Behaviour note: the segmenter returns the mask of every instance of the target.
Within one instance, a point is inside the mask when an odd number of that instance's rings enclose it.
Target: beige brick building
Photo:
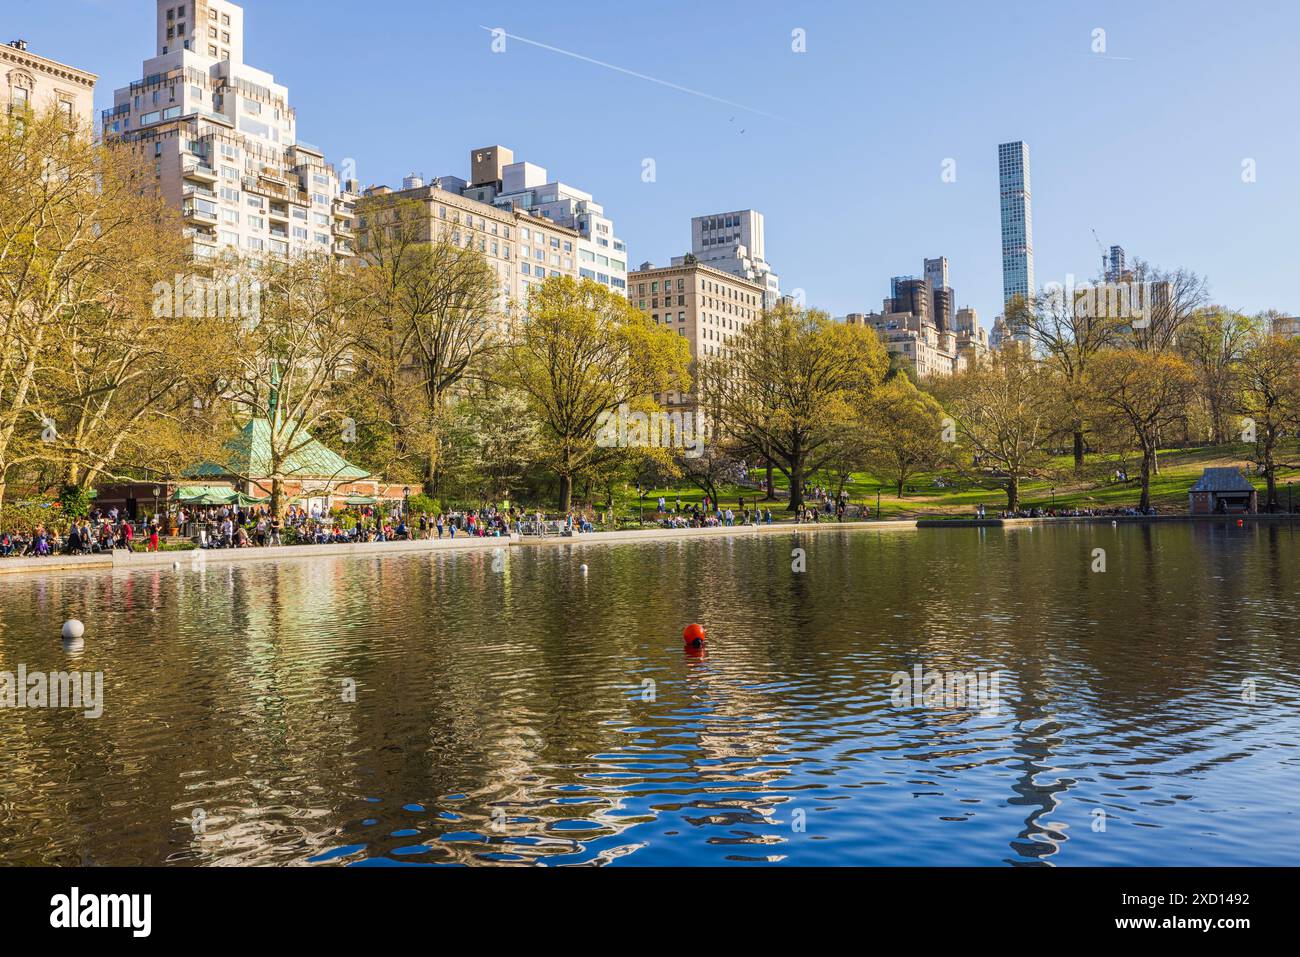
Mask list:
[[[419,202],[425,209],[421,239],[430,240],[447,237],[454,245],[478,249],[498,276],[500,313],[503,320],[516,314],[515,310],[524,306],[531,290],[551,275],[578,278],[578,232],[518,209],[508,209],[480,202],[411,176],[399,191],[381,185],[367,189],[356,205],[358,252],[364,255],[371,240],[371,232],[388,220],[386,210],[401,201]]]
[[[762,314],[765,288],[762,282],[754,281],[696,262],[657,268],[647,263],[628,275],[628,299],[639,309],[650,314],[654,321],[686,339],[690,349],[693,376],[697,360],[702,357],[727,356],[752,323]],[[671,411],[700,411],[694,394],[668,393],[654,398]]]
[[[25,41],[15,40],[0,47],[0,107],[12,112],[16,109],[28,109],[39,113],[54,106],[87,131],[94,129],[93,95],[98,76],[30,52]]]
[[[849,325],[865,325],[875,330],[889,353],[899,355],[910,362],[921,379],[934,375],[949,376],[965,364],[958,353],[955,334],[941,330],[926,318],[910,312],[888,312],[868,314],[849,313],[845,320]]]

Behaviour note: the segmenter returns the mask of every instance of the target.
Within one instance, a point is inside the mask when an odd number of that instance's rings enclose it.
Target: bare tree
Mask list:
[[[1183,267],[1171,270],[1159,268],[1139,258],[1134,263],[1131,280],[1142,292],[1147,312],[1141,321],[1132,323],[1129,336],[1133,345],[1146,351],[1163,352],[1173,348],[1184,329],[1209,302],[1208,282],[1204,277]]]
[[[1121,315],[1113,296],[1100,293],[1097,284],[1080,287],[1050,285],[1029,303],[1020,298],[1007,307],[1007,320],[1013,327],[1026,330],[1035,351],[1045,359],[1057,374],[1065,404],[1069,412],[1075,471],[1082,471],[1085,462],[1087,424],[1085,415],[1086,401],[1084,383],[1090,363],[1099,352],[1115,343],[1128,320]]]
[[[436,496],[448,400],[467,383],[481,377],[486,363],[504,344],[505,309],[496,274],[484,256],[441,222],[432,220],[428,204],[411,200],[381,201],[366,205],[366,223],[358,238],[373,303],[366,334],[359,339],[363,370],[381,395],[400,455],[422,454],[424,494]],[[413,414],[411,400],[418,395],[421,400]]]

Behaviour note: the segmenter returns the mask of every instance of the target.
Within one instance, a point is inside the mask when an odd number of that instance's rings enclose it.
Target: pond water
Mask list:
[[[1296,642],[1300,533],[1297,527],[1201,523],[795,533],[617,545],[575,545],[385,558],[338,558],[0,579],[0,672],[103,672],[103,716],[53,708],[0,709],[0,864],[293,864],[306,865],[478,864],[1285,865],[1300,863],[1300,654]],[[900,698],[900,671],[932,689],[931,676],[978,676],[979,695]],[[684,653],[681,629],[696,620],[710,630],[705,654]],[[61,622],[74,616],[87,624],[82,648],[60,641]]]

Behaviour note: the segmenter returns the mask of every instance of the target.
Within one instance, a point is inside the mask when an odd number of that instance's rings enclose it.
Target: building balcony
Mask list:
[[[217,199],[217,194],[211,189],[196,183],[184,183],[182,189],[182,194],[183,198],[189,199],[196,196],[212,200]]]
[[[193,222],[216,224],[218,221],[218,214],[215,207],[209,210],[196,205],[187,203],[182,206],[182,215],[185,220]]]
[[[289,186],[285,182],[266,178],[265,176],[251,177],[246,176],[241,179],[244,191],[303,206],[310,205],[310,197],[306,192]]]
[[[196,160],[187,159],[182,165],[182,174],[185,178],[214,183],[218,180],[218,175],[216,170]]]

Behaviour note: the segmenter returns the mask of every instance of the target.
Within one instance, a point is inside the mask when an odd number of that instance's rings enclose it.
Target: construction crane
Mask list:
[[[1095,228],[1092,228],[1091,231],[1097,244],[1101,257],[1102,276],[1105,277],[1107,274],[1107,254],[1104,246],[1101,242]]]

